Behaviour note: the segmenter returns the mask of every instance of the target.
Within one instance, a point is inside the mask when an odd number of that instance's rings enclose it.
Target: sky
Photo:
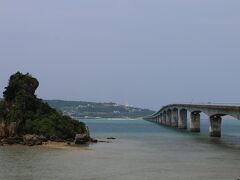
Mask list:
[[[39,80],[40,84],[37,93],[38,97],[45,99],[80,100],[99,102],[114,102],[158,110],[163,105],[184,102],[198,103],[203,102],[240,103],[240,0],[234,0],[109,0],[43,0],[39,1],[29,0],[0,0],[0,91],[4,90],[10,75],[18,71],[31,74]]]

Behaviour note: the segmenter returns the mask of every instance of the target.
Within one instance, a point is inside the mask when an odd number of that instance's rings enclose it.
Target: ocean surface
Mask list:
[[[201,121],[201,133],[197,134],[189,133],[188,131],[173,129],[142,120],[84,120],[90,128],[92,136],[99,139],[105,139],[108,137],[113,137],[118,138],[110,143],[99,143],[91,145],[86,149],[78,148],[50,148],[39,146],[32,147],[18,146],[6,146],[0,147],[0,180],[159,180],[237,180],[240,176],[240,121],[236,120],[223,120],[222,132],[223,138],[212,138],[208,137],[208,120]]]

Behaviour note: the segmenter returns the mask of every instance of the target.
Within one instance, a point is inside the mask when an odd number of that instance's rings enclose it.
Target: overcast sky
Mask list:
[[[145,107],[157,110],[161,105],[177,102],[240,102],[240,0],[234,0],[118,0],[43,0],[39,1],[31,0],[0,0],[0,88],[1,92],[7,84],[9,76],[16,71],[28,72],[40,80],[40,86],[37,92],[38,97],[47,99],[82,100],[88,101],[128,103],[135,106]]]

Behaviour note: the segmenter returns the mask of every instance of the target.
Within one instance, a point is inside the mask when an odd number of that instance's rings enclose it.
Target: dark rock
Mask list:
[[[54,141],[59,138],[56,136],[50,136],[49,140],[52,141]]]
[[[65,142],[65,139],[64,138],[60,138],[57,136],[50,136],[49,140],[51,141],[58,142]]]
[[[48,138],[42,135],[40,135],[39,138],[42,142],[47,142],[48,140]]]
[[[109,137],[106,139],[111,139],[112,140],[117,139],[113,137]]]
[[[111,143],[111,141],[99,140],[98,141],[98,142],[103,143]]]
[[[2,139],[1,142],[3,144],[9,144],[10,145],[15,144],[19,144],[24,141],[23,140],[21,137],[15,136],[17,137],[10,137]]]
[[[76,134],[75,137],[74,143],[77,144],[85,144],[91,141],[90,134],[88,126],[85,126],[85,132],[84,132],[80,134]]]
[[[30,146],[37,145],[41,145],[43,141],[41,139],[38,135],[32,134],[34,135],[28,134],[23,136],[23,140],[25,144]]]
[[[85,144],[90,141],[90,138],[87,133],[82,133],[84,134],[76,134],[74,142],[76,144]]]
[[[93,143],[97,143],[99,141],[96,139],[91,138],[91,142]]]

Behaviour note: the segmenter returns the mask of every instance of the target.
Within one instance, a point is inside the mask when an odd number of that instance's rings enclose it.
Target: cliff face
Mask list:
[[[17,123],[15,122],[5,123],[7,122],[1,121],[0,124],[0,138],[9,137],[13,137],[17,135]]]

